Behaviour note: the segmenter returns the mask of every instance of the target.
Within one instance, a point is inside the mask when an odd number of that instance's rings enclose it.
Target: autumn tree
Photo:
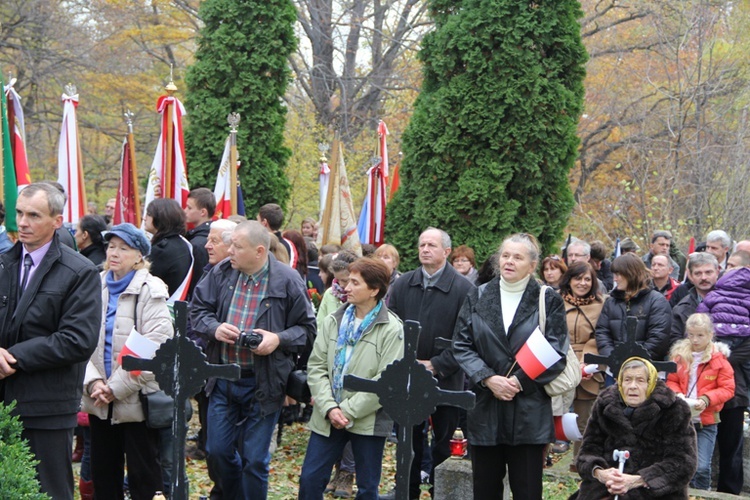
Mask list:
[[[350,146],[364,129],[375,129],[385,110],[386,101],[410,89],[409,82],[416,80],[410,73],[420,70],[415,64],[403,64],[403,58],[413,59],[422,37],[433,25],[426,13],[427,0],[355,0],[344,2],[337,0],[294,0],[298,14],[300,47],[289,59],[294,72],[296,92],[305,96],[314,106],[318,123],[329,130],[338,129],[344,142]]]
[[[687,2],[654,1],[646,2],[622,2],[617,13],[609,12],[605,17],[614,29],[594,33],[586,42],[592,54],[587,82],[587,109],[579,127],[582,139],[581,160],[573,176],[578,204],[571,222],[571,229],[579,235],[613,240],[618,236],[630,236],[643,240],[655,229],[670,229],[684,247],[691,235],[701,239],[712,229],[720,228],[740,237],[750,221],[750,210],[744,202],[749,194],[748,165],[750,158],[746,104],[748,75],[746,34],[748,17],[743,5],[717,0],[696,0]],[[612,24],[638,11],[647,13],[627,26]],[[617,50],[628,45],[634,50]]]
[[[204,23],[193,65],[187,71],[188,94],[185,101],[190,123],[185,135],[191,186],[213,186],[228,132],[226,116],[235,111],[242,116],[237,135],[237,145],[242,166],[238,172],[248,213],[253,213],[265,203],[273,202],[285,206],[289,196],[289,183],[283,171],[292,151],[283,144],[283,136],[286,110],[281,101],[290,77],[287,59],[296,46],[293,28],[297,13],[289,0],[206,0],[201,5],[199,14]]]
[[[576,125],[582,108],[585,53],[580,37],[580,3],[570,0],[537,4],[529,1],[507,0],[450,2],[433,0],[432,7],[437,29],[426,36],[420,56],[425,68],[423,89],[416,101],[414,113],[403,139],[404,159],[401,172],[401,187],[396,195],[387,224],[388,236],[399,249],[413,248],[420,231],[429,225],[448,230],[456,244],[469,244],[483,259],[496,249],[502,237],[517,230],[536,234],[547,250],[560,237],[573,204],[567,176],[576,158]],[[416,261],[408,258],[407,267]]]

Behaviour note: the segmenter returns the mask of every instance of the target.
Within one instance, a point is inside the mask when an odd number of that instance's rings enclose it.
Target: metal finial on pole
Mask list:
[[[170,96],[175,92],[177,91],[177,88],[173,80],[173,64],[170,64],[170,79],[169,83],[165,86],[165,89]]]
[[[123,115],[125,119],[128,129],[128,133],[132,134],[133,132],[133,121],[134,113],[128,108],[124,114]]]
[[[77,89],[75,85],[71,83],[69,83],[65,85],[64,90],[65,94],[69,96],[73,96],[77,93]]]
[[[321,155],[320,158],[320,162],[323,163],[327,162],[327,152],[328,152],[330,148],[329,144],[325,143],[318,143],[318,151],[319,149]]]
[[[239,125],[240,120],[241,116],[239,113],[234,112],[230,113],[229,113],[227,117],[227,121],[230,126],[230,132],[234,134],[236,134],[238,125]]]

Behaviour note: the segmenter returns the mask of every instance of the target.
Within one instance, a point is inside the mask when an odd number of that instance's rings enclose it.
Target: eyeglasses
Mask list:
[[[453,260],[453,263],[469,263],[470,261],[468,259],[464,258],[457,258]]]
[[[555,261],[561,261],[561,258],[557,255],[556,255],[552,254],[554,255],[550,255],[546,258]]]

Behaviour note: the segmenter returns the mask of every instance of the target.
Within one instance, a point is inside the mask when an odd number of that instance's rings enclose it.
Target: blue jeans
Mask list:
[[[703,426],[701,429],[696,426],[698,463],[696,472],[690,483],[691,487],[703,490],[709,490],[711,482],[711,464],[718,428],[716,424]]]
[[[300,477],[299,500],[323,500],[324,490],[330,478],[333,464],[338,460],[347,442],[351,442],[355,461],[357,487],[358,491],[356,498],[377,500],[381,473],[382,459],[385,437],[369,436],[354,434],[342,429],[331,428],[330,436],[326,437],[312,432],[309,441]]]
[[[269,465],[270,459],[269,447],[274,427],[279,417],[280,410],[262,416],[260,406],[254,398],[256,385],[256,377],[249,377],[233,382],[225,380],[218,380],[209,398],[207,444],[208,461],[219,476],[225,498],[233,499],[246,498],[263,499],[267,498]]]

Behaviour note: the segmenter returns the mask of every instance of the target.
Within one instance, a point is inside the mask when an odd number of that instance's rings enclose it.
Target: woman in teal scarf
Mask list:
[[[390,279],[390,270],[380,259],[362,258],[349,265],[349,282],[346,288],[347,302],[320,323],[316,340],[308,364],[308,381],[314,401],[314,409],[310,424],[311,433],[300,480],[299,499],[321,500],[334,463],[339,458],[346,443],[351,441],[355,459],[358,492],[356,499],[377,499],[384,443],[392,428],[392,419],[383,411],[376,394],[350,391],[343,387],[344,376],[349,374],[368,379],[377,379],[387,366],[403,356],[403,327],[397,316],[389,311],[383,301]]]

